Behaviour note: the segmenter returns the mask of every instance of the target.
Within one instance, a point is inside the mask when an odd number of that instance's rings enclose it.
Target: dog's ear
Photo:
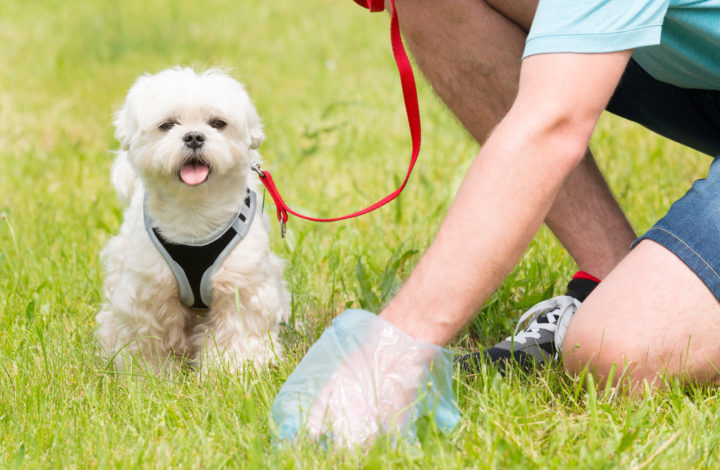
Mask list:
[[[127,103],[115,114],[113,123],[115,127],[115,137],[120,143],[122,151],[126,151],[129,149],[132,136],[134,132],[135,125],[133,125],[133,121],[130,117]]]
[[[129,205],[136,185],[136,175],[128,159],[127,151],[121,150],[117,155],[111,170],[111,181],[115,188],[119,200],[125,205]]]
[[[145,74],[137,79],[128,92],[126,99],[121,108],[115,113],[113,123],[116,129],[115,134],[116,139],[120,142],[122,150],[126,151],[129,149],[132,139],[138,130],[139,124],[136,116],[137,112],[136,108],[141,101],[141,97],[151,80],[150,74]]]
[[[251,149],[256,150],[263,143],[265,139],[265,135],[263,130],[261,126],[259,126],[255,129],[252,129],[250,133],[251,137],[251,146],[250,144]]]
[[[248,128],[250,139],[250,148],[254,150],[258,149],[265,139],[265,134],[258,114],[254,108],[248,118]]]

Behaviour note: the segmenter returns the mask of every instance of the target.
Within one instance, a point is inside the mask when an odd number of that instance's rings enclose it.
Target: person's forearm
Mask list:
[[[511,111],[491,136],[478,155],[433,243],[398,295],[380,315],[414,337],[443,346],[457,333],[510,272],[540,226],[565,178],[582,157],[588,137],[567,130],[561,121],[537,123],[530,122],[518,112]]]
[[[440,345],[446,344],[467,322],[511,270],[542,223],[563,181],[582,158],[592,130],[613,92],[632,53],[628,50],[601,54],[541,54],[529,57],[523,61],[517,98],[510,111],[492,134],[478,155],[433,243],[405,285],[380,315],[414,337]]]

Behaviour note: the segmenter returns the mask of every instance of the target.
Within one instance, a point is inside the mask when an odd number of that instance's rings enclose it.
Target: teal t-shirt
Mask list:
[[[652,76],[658,80],[682,87],[720,90],[720,0],[540,0],[533,24],[526,43],[524,57],[537,54],[562,52],[597,53],[634,49],[633,56],[636,62]]]

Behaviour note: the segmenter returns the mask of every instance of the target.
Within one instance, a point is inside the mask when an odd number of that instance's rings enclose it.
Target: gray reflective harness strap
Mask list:
[[[175,244],[165,239],[162,235],[153,225],[153,220],[147,210],[147,193],[144,202],[144,224],[151,241],[168,264],[178,283],[181,302],[188,307],[206,309],[210,307],[212,299],[212,277],[229,253],[248,233],[256,211],[256,193],[248,189],[247,195],[238,213],[226,227],[208,241],[196,244]]]

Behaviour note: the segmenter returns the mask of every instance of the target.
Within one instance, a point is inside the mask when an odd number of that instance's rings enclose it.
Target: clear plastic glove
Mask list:
[[[272,406],[272,415],[281,438],[291,440],[305,429],[313,436],[328,436],[337,444],[346,446],[370,444],[379,434],[399,432],[408,439],[416,436],[415,422],[423,416],[431,417],[442,432],[449,432],[456,426],[460,416],[454,401],[452,385],[453,354],[446,349],[412,338],[398,328],[374,314],[361,310],[347,310],[340,315],[311,348],[281,389]]]

